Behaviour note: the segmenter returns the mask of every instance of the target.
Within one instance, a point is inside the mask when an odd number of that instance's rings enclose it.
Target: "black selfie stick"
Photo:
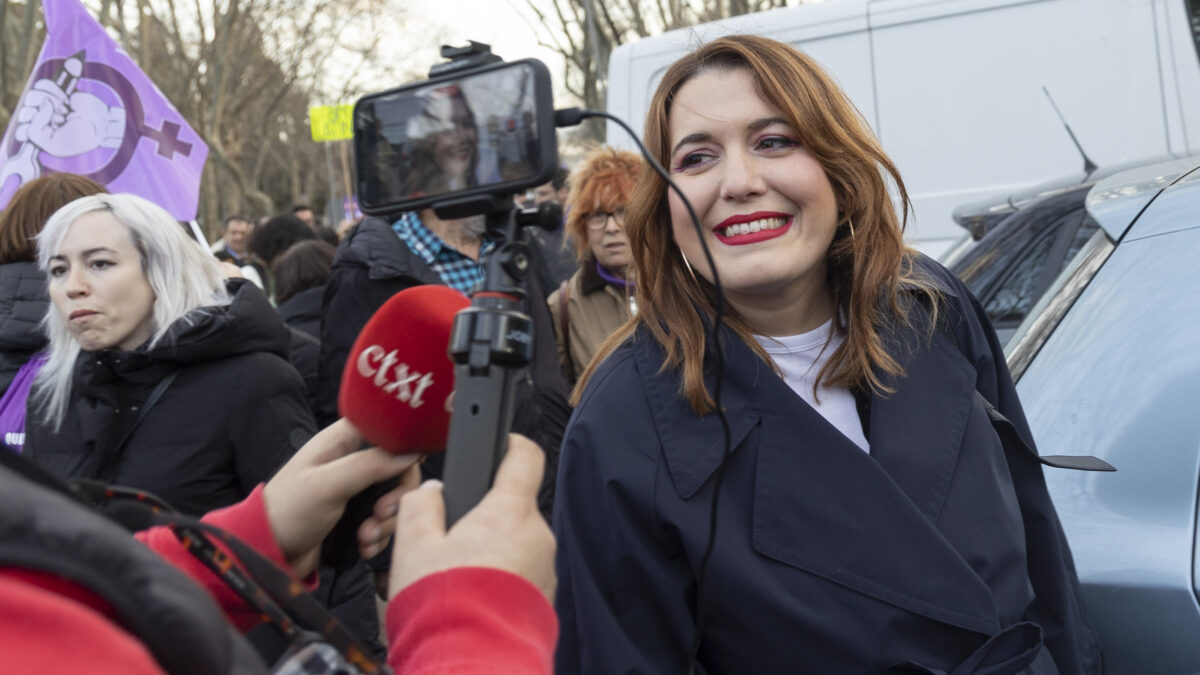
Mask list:
[[[533,330],[531,318],[522,311],[526,279],[532,266],[529,251],[523,240],[523,226],[545,225],[552,215],[540,210],[517,211],[512,195],[485,194],[435,203],[432,208],[440,218],[452,219],[484,213],[488,235],[499,243],[479,258],[484,271],[484,282],[471,293],[471,305],[456,315],[448,351],[455,365],[455,391],[446,451],[439,459],[444,461],[442,473],[448,527],[453,525],[481,500],[491,486],[506,449],[515,411],[516,384],[525,374],[533,354]],[[430,77],[468,70],[499,61],[488,45],[471,41],[467,47],[442,46],[442,56],[452,61],[432,67]]]
[[[451,333],[449,353],[455,364],[455,392],[443,473],[447,526],[452,525],[478,503],[491,486],[497,468],[505,453],[514,413],[515,386],[532,357],[533,337],[531,318],[520,310],[525,295],[524,282],[530,270],[529,252],[522,240],[520,226],[512,197],[493,198],[493,207],[486,214],[488,232],[500,242],[480,258],[485,274],[483,283],[471,294],[471,305],[457,314]],[[434,206],[439,212],[454,212],[453,204]]]

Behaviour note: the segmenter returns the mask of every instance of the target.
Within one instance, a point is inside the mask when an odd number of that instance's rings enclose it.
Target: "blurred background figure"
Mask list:
[[[570,190],[565,229],[573,241],[579,269],[548,298],[557,338],[559,359],[569,383],[573,385],[604,341],[632,316],[635,311],[630,248],[624,230],[626,205],[643,163],[637,155],[605,146],[593,151],[576,170]]]
[[[291,214],[298,218],[311,228],[316,226],[317,222],[314,210],[308,204],[295,204],[291,210]]]
[[[107,192],[103,186],[85,177],[68,173],[55,173],[28,182],[15,193],[6,210],[0,213],[0,396],[0,441],[19,452],[24,444],[26,398],[33,380],[44,361],[41,351],[47,346],[47,340],[40,326],[49,306],[45,276],[37,265],[36,238],[51,215],[61,207],[80,197]],[[18,384],[9,391],[15,379]]]
[[[248,244],[249,252],[255,260],[263,265],[268,273],[263,277],[266,281],[265,289],[269,297],[274,298],[275,290],[272,283],[274,262],[285,251],[298,242],[318,238],[313,230],[299,218],[292,214],[279,214],[271,217],[255,228]]]
[[[278,310],[292,334],[289,360],[304,378],[310,409],[315,411],[315,400],[318,383],[318,364],[320,344],[321,301],[336,249],[326,242],[318,240],[305,240],[295,244],[277,258],[272,271],[272,281]]]
[[[565,229],[565,216],[560,219],[557,227],[550,230],[539,228],[526,228],[527,242],[531,251],[534,273],[538,278],[541,288],[548,290],[556,288],[578,270],[570,236]],[[568,199],[568,170],[560,166],[556,171],[554,180],[529,191],[530,198],[527,207],[534,207],[551,202],[557,203],[565,212]]]
[[[239,268],[241,276],[251,281],[260,288],[265,288],[266,268],[260,263],[252,259],[248,244],[255,227],[253,221],[248,217],[237,213],[226,217],[221,238],[211,246],[215,256],[219,261],[231,263]]]
[[[233,214],[225,218],[221,239],[214,246],[214,253],[218,260],[233,262],[239,265],[243,265],[248,252],[247,246],[249,237],[253,229],[253,225],[248,217],[238,214]]]
[[[532,202],[535,206],[547,201],[557,201],[562,204],[566,204],[568,200],[568,169],[559,166],[552,181],[537,187],[532,190]]]
[[[325,224],[316,214],[312,207],[306,204],[295,204],[291,210],[291,214],[295,216],[305,223],[314,233],[318,238],[334,246],[338,243],[339,237],[338,233],[332,228]]]

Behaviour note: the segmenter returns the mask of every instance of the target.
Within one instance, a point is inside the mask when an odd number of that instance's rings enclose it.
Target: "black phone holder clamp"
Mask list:
[[[468,45],[461,47],[446,45],[440,47],[440,55],[449,61],[433,65],[429,72],[429,77],[433,78],[455,72],[475,69],[481,66],[502,61],[501,57],[491,52],[491,47],[487,44],[469,40]]]
[[[525,281],[531,268],[529,251],[522,239],[520,222],[511,196],[493,198],[493,207],[486,212],[488,231],[499,243],[480,257],[485,279],[471,294],[471,305],[456,315],[452,330],[448,353],[455,364],[455,392],[443,474],[447,526],[451,526],[479,502],[489,489],[506,450],[515,410],[515,387],[520,378],[524,377],[533,352],[533,330],[531,318],[522,311]]]

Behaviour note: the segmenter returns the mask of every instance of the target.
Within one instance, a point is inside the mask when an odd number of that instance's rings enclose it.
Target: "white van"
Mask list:
[[[916,218],[909,223],[908,240],[930,255],[939,256],[963,233],[949,217],[955,205],[1078,171],[1085,163],[1044,92],[1045,86],[1089,157],[1100,166],[1200,146],[1200,60],[1192,22],[1200,20],[1200,0],[830,0],[822,3],[772,10],[672,32],[618,47],[610,56],[608,110],[641,131],[652,93],[671,62],[705,41],[731,33],[753,33],[795,45],[822,63],[847,91],[898,166],[914,204]],[[607,142],[632,149],[626,134],[610,122]]]

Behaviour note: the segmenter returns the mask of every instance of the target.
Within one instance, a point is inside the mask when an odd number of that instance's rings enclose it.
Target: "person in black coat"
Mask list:
[[[657,174],[644,173],[627,206],[626,225],[638,282],[636,319],[597,355],[577,386],[578,406],[564,437],[554,521],[558,542],[558,673],[1023,673],[1039,675],[1101,672],[1100,646],[1082,605],[1079,584],[999,342],[978,303],[952,274],[905,246],[888,185],[907,203],[901,177],[848,99],[814,61],[791,47],[765,38],[732,35],[709,43],[668,68],[652,101],[645,134],[650,151],[669,172],[678,194]]]
[[[367,217],[341,241],[324,293],[321,335],[317,420],[325,426],[338,418],[337,401],[343,367],[358,334],[376,310],[398,291],[425,284],[453,285],[447,280],[456,281],[458,290],[468,292],[472,284],[463,277],[482,279],[482,271],[475,259],[456,250],[447,240],[458,243],[473,236],[478,246],[487,247],[487,242],[480,243],[480,233],[469,232],[469,220],[441,221],[430,211],[405,214],[393,225],[378,217]],[[534,275],[529,275],[525,310],[532,318],[534,334],[533,357],[528,369],[530,377],[518,381],[513,431],[529,437],[546,451],[546,477],[539,498],[539,506],[549,518],[560,442],[570,411],[566,403],[567,387],[557,360],[555,334],[545,296]],[[421,466],[426,477],[440,477],[441,455],[434,455]],[[461,274],[440,274],[434,267],[454,268]]]
[[[277,258],[272,268],[272,280],[278,310],[291,333],[291,347],[289,360],[305,380],[307,398],[314,413],[319,385],[318,372],[320,341],[321,306],[325,283],[329,275],[336,249],[328,243],[320,240],[306,240],[294,244]]]
[[[241,501],[259,483],[266,481],[316,431],[302,378],[287,360],[292,335],[260,289],[246,280],[223,280],[216,260],[189,239],[162,208],[133,195],[99,195],[72,202],[52,216],[39,243],[39,264],[49,277],[49,292],[53,305],[47,316],[51,352],[30,398],[26,453],[52,473],[63,478],[90,478],[152,492],[185,514],[197,515]],[[357,572],[319,590],[321,600],[377,653],[382,653],[369,575],[361,564]]]
[[[39,327],[48,307],[45,276],[36,265],[36,238],[52,214],[62,206],[80,197],[107,192],[103,186],[83,176],[67,173],[55,173],[35,179],[21,186],[0,214],[0,396],[4,393],[22,366],[36,353],[46,347],[47,339]]]
[[[224,280],[215,260],[187,238],[159,207],[132,195],[97,195],[72,202],[52,216],[39,243],[39,264],[48,276],[52,305],[47,317],[51,353],[31,396],[27,451],[39,463],[60,477],[90,477],[151,491],[186,514],[201,514],[242,500],[255,485],[268,479],[315,430],[300,377],[286,361],[290,335],[259,289],[243,280]]]

